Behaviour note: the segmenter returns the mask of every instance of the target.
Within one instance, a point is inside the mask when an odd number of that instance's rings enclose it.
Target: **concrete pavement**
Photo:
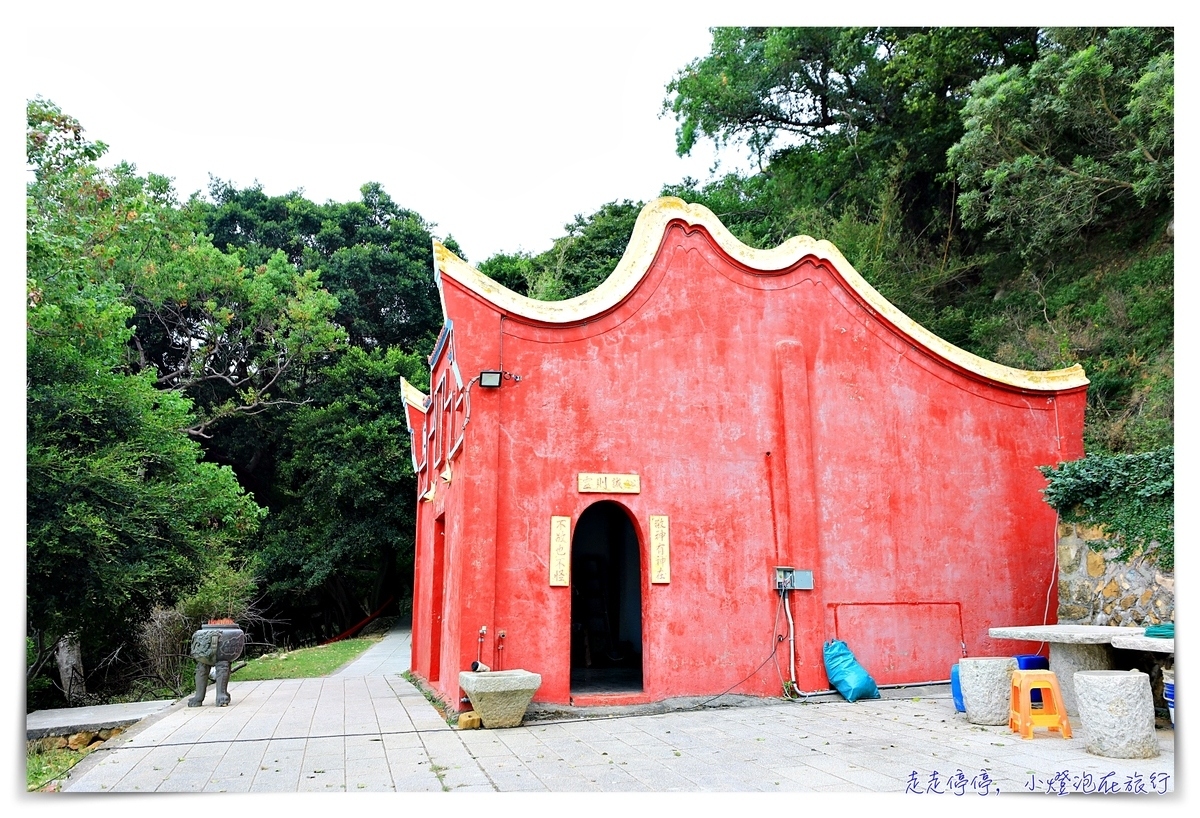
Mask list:
[[[331,675],[335,677],[388,676],[401,674],[409,670],[411,663],[411,630],[406,626],[392,629],[380,643],[367,650],[357,659],[351,662]]]
[[[529,719],[519,728],[461,731],[449,726],[416,688],[398,674],[409,666],[410,632],[397,630],[337,674],[317,679],[230,683],[231,706],[188,708],[183,700],[128,730],[74,768],[61,789],[66,792],[611,792],[890,792],[973,796],[1018,792],[1174,791],[1174,730],[1159,728],[1160,757],[1146,760],[1119,760],[1088,755],[1080,723],[1070,741],[1038,729],[1033,740],[1022,740],[1006,728],[973,725],[955,711],[948,686],[885,692],[888,698],[850,703],[839,699],[807,704],[779,701],[661,713],[627,712],[602,718]]]

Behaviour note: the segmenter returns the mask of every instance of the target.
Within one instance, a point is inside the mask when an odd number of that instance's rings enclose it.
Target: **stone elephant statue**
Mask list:
[[[234,623],[208,623],[192,635],[190,654],[197,664],[195,678],[196,692],[188,701],[189,708],[202,705],[205,697],[211,669],[215,669],[216,706],[227,706],[231,700],[227,691],[231,663],[242,655],[245,645],[245,633]]]

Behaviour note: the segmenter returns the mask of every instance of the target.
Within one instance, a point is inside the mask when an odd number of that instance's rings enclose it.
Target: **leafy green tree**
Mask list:
[[[413,211],[400,207],[377,182],[363,185],[359,202],[314,204],[297,192],[268,198],[258,185],[240,191],[220,180],[213,180],[209,193],[211,201],[195,199],[188,206],[212,233],[214,245],[227,252],[237,251],[256,263],[265,263],[277,250],[285,253],[288,261],[307,272],[315,272],[338,303],[334,318],[355,346],[431,351],[442,324],[440,302],[432,276],[432,226]],[[445,238],[446,246],[462,254],[452,237]]]
[[[588,216],[578,215],[566,226],[567,234],[556,241],[550,251],[539,256],[542,288],[547,288],[550,281],[561,282],[563,298],[594,290],[610,275],[625,251],[643,203],[623,200],[604,204],[594,213]]]
[[[232,183],[216,178],[210,178],[209,201],[195,199],[188,204],[202,218],[215,246],[224,250],[237,249],[248,266],[255,267],[263,264],[278,251],[284,251],[291,263],[302,268],[308,266],[314,247],[314,238],[320,231],[326,216],[326,208],[305,198],[299,190],[280,196],[268,196],[259,183],[239,190]]]
[[[414,212],[401,207],[375,182],[362,186],[360,202],[314,204],[296,192],[268,198],[257,185],[242,191],[214,179],[209,201],[193,199],[188,206],[224,251],[270,261],[280,249],[307,274],[316,273],[339,301],[332,320],[348,333],[348,348],[309,362],[284,380],[284,393],[294,404],[274,412],[231,419],[207,445],[210,458],[233,464],[243,482],[272,510],[257,546],[271,617],[288,621],[289,637],[302,640],[338,633],[410,586],[414,528],[409,505],[394,499],[415,496],[416,485],[408,454],[406,420],[399,398],[399,374],[417,383],[427,376],[421,363],[431,350],[443,320],[432,272],[432,226]],[[450,236],[446,245],[460,253]]]
[[[527,252],[521,251],[513,254],[497,254],[480,263],[478,267],[479,271],[511,290],[528,297],[531,283],[537,279],[533,264],[533,256]]]
[[[132,345],[136,351],[135,369],[154,371],[159,387],[184,391],[195,400],[202,416],[188,431],[197,436],[211,436],[211,425],[236,414],[256,414],[288,402],[286,387],[290,373],[341,347],[345,336],[331,321],[337,302],[322,286],[316,272],[298,273],[280,251],[253,271],[241,266],[236,255],[225,254],[198,239],[178,253],[173,242],[158,248],[164,251],[157,259],[144,252],[128,270],[118,263],[113,270],[126,285],[126,301],[134,306]],[[158,241],[170,242],[173,236],[159,234]]]
[[[495,255],[481,264],[480,271],[519,293],[540,300],[552,301],[570,298],[595,289],[612,273],[625,251],[643,203],[623,200],[604,204],[596,212],[586,216],[579,214],[565,226],[566,234],[555,240],[550,249],[535,256],[523,253]]]
[[[677,149],[681,156],[689,153],[702,135],[722,145],[742,139],[761,156],[782,132],[810,138],[831,132],[837,125],[852,125],[860,118],[867,119],[881,83],[875,52],[866,29],[811,28],[714,28],[711,53],[688,64],[666,87],[671,96],[663,106],[673,112],[680,124],[677,133]]]
[[[401,376],[419,385],[429,377],[423,357],[394,348],[366,350],[352,346],[321,374],[308,392],[309,402],[291,412],[282,441],[276,499],[266,526],[260,558],[268,593],[294,616],[303,608],[321,612],[327,636],[354,623],[412,582],[415,485],[404,405],[399,386]]]
[[[140,176],[125,162],[107,170],[81,164],[76,157],[74,176],[58,175],[40,183],[40,221],[53,221],[53,231],[78,230],[72,262],[90,286],[107,287],[123,307],[132,307],[125,341],[130,349],[128,364],[131,372],[151,371],[159,387],[186,392],[195,402],[199,417],[188,431],[204,437],[212,424],[230,415],[259,413],[279,401],[279,389],[288,372],[339,347],[343,339],[330,320],[338,303],[323,288],[315,271],[299,275],[281,252],[268,256],[257,268],[246,268],[237,255],[220,252],[198,231],[193,214],[179,208],[168,179],[156,175]],[[48,160],[61,164],[63,153],[42,125],[30,130],[31,164],[41,169]],[[102,151],[88,145],[78,154],[88,162]],[[31,255],[44,252],[35,235],[30,242]],[[53,122],[58,113],[40,115],[40,123]],[[61,245],[63,238],[55,234],[46,244]]]
[[[962,132],[958,115],[970,83],[997,67],[1031,62],[1036,56],[1037,30],[1025,28],[771,28],[714,28],[711,53],[690,63],[668,84],[665,108],[678,120],[677,151],[686,155],[702,136],[721,144],[743,141],[762,162],[771,159],[763,173],[780,179],[778,190],[786,204],[869,211],[889,186],[897,196],[904,220],[913,231],[948,232],[954,194],[937,180],[945,170],[945,153]]]
[[[1038,60],[1029,66],[1016,66],[979,79],[964,109],[965,133],[950,151],[951,166],[963,191],[960,202],[966,224],[988,228],[989,234],[1017,246],[1025,256],[1056,253],[1085,233],[1148,208],[1162,212],[1173,207],[1173,30],[1148,28],[1049,29]]]
[[[157,389],[153,372],[129,370],[128,344],[135,332],[128,322],[135,313],[112,270],[144,250],[136,225],[144,215],[141,199],[122,183],[123,168],[111,173],[95,166],[104,144],[84,140],[82,126],[51,103],[38,98],[27,105],[27,158],[33,179],[27,186],[27,633],[43,654],[69,634],[79,641],[87,665],[132,643],[137,623],[152,609],[196,588],[205,572],[228,562],[231,547],[256,531],[261,512],[227,469],[201,461],[201,449],[185,431],[196,422],[191,402],[180,392]]]
[[[197,586],[207,568],[228,561],[230,546],[255,532],[260,510],[242,490],[230,470],[200,461],[201,449],[182,430],[192,418],[186,401],[180,394],[157,390],[149,377],[123,375],[96,369],[97,361],[68,360],[33,349],[29,357],[27,489],[27,594],[29,625],[46,649],[68,632],[78,634],[86,652],[94,658],[131,640],[138,623],[155,605],[168,605]]]
[[[401,208],[375,182],[362,187],[362,201],[336,206],[317,237],[318,247],[328,256],[322,267],[322,277],[342,304],[337,316],[356,346],[386,349],[395,346],[408,350],[420,349],[431,351],[443,323],[440,302],[432,277],[432,226],[412,211]]]
[[[727,228],[744,243],[757,248],[771,248],[796,235],[805,234],[825,236],[824,225],[814,225],[807,215],[819,214],[819,218],[828,221],[831,213],[825,209],[787,202],[788,197],[780,191],[781,181],[777,175],[761,173],[747,176],[728,174],[704,185],[691,178],[685,178],[681,183],[664,186],[661,195],[676,196],[689,202],[701,204],[713,211]]]

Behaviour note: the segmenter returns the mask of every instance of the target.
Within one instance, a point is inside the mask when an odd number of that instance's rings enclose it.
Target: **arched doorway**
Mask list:
[[[642,691],[642,625],[640,549],[636,530],[626,511],[614,501],[600,501],[588,507],[579,518],[572,541],[571,678],[571,694]]]

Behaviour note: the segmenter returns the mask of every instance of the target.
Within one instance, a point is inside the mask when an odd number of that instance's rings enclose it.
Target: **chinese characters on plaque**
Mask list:
[[[570,532],[570,517],[564,516],[551,516],[550,556],[550,586],[568,586],[570,582],[570,551],[571,547]]]
[[[640,494],[640,476],[636,474],[606,474],[578,473],[578,492],[583,493],[613,493]]]
[[[664,515],[651,515],[649,519],[650,527],[650,549],[651,583],[664,584],[670,584],[670,553],[669,518]]]

